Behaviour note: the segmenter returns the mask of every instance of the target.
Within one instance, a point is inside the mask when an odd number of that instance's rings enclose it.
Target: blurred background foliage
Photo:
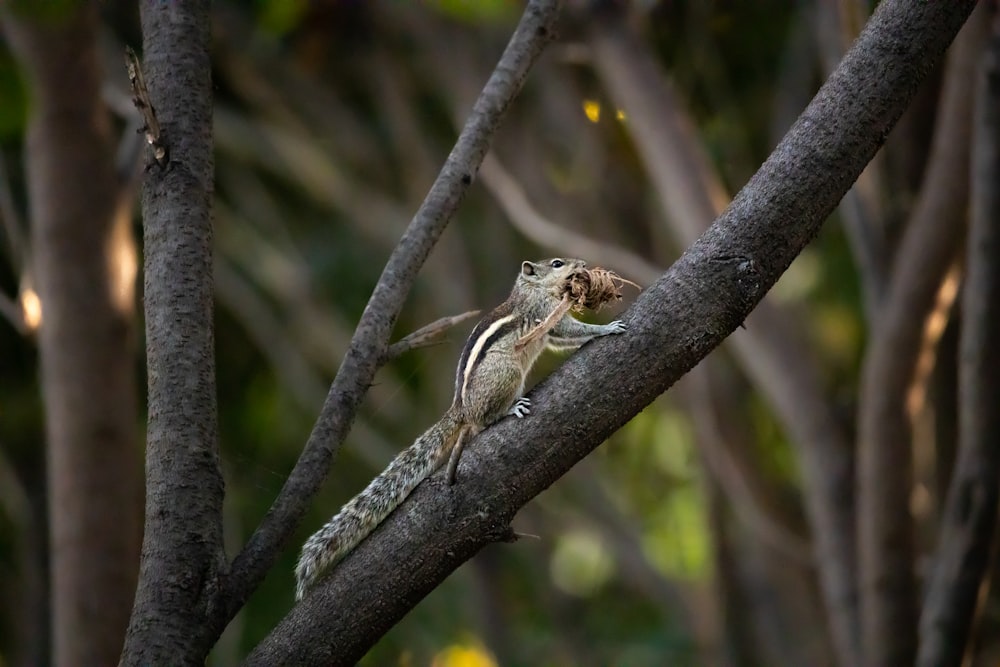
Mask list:
[[[257,0],[214,3],[218,388],[229,548],[233,554],[266,511],[301,450],[354,326],[387,257],[436,174],[521,12],[521,4],[510,0],[398,2],[309,2],[305,0]],[[516,518],[515,530],[538,537],[488,548],[438,588],[376,646],[362,665],[706,665],[728,652],[733,664],[805,664],[828,648],[815,574],[803,558],[809,539],[800,499],[801,478],[783,426],[726,349],[716,352],[728,410],[715,416],[725,431],[738,434],[719,474],[701,451],[681,387],[658,400]],[[629,251],[664,269],[681,251],[669,233],[629,130],[629,117],[614,104],[588,60],[586,26],[596,20],[581,3],[570,3],[557,42],[529,77],[494,145],[494,154],[540,214],[567,230]],[[636,2],[630,19],[671,79],[725,188],[733,193],[750,177],[816,90],[823,77],[815,2]],[[442,412],[451,400],[453,366],[472,324],[465,324],[439,345],[407,354],[382,369],[330,476],[286,554],[219,642],[210,664],[233,665],[275,625],[292,603],[292,571],[299,544]],[[32,336],[5,325],[0,328],[0,576],[4,588],[44,581],[24,571],[25,563],[44,563],[44,451],[36,351]],[[560,249],[515,229],[492,192],[476,183],[427,264],[398,323],[396,339],[439,317],[492,306],[505,297],[521,260],[560,254]],[[798,315],[821,362],[826,387],[850,423],[865,326],[855,267],[842,227],[831,223],[774,288],[774,297]],[[12,205],[24,215],[23,130],[31,104],[11,55],[0,46],[0,146]],[[108,102],[123,130],[131,111],[120,54],[124,44],[141,45],[135,3],[108,0],[103,7]],[[9,238],[0,268],[0,290],[12,297],[24,289],[16,242]],[[0,625],[0,658],[26,637],[17,609],[5,607]],[[540,363],[540,376],[560,362],[555,356]]]

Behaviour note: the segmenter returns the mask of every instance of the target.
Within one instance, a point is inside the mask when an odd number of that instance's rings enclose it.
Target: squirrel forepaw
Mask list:
[[[525,397],[520,397],[510,409],[508,414],[522,419],[530,413],[531,400]]]
[[[616,320],[611,322],[607,326],[609,329],[609,334],[619,334],[623,333],[627,330],[627,326],[622,320]]]

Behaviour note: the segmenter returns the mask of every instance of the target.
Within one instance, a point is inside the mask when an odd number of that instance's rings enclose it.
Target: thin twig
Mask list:
[[[565,255],[598,260],[603,264],[633,276],[643,285],[652,284],[664,271],[639,255],[613,243],[599,242],[555,223],[540,213],[532,204],[523,188],[491,152],[484,161],[480,173],[483,183],[504,210],[513,226],[540,245],[550,248],[556,248]]]
[[[461,323],[479,314],[481,310],[472,310],[458,315],[441,318],[411,333],[388,347],[381,360],[383,364],[400,356],[410,351],[438,343],[449,330]]]

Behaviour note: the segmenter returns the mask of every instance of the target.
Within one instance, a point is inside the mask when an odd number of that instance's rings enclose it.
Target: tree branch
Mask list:
[[[856,665],[858,650],[858,618],[854,572],[853,459],[847,435],[832,409],[830,400],[822,390],[821,373],[818,362],[801,329],[789,313],[767,297],[747,320],[747,327],[729,340],[743,368],[765,395],[790,436],[804,480],[803,495],[815,542],[819,578],[840,665]],[[629,118],[628,127],[658,193],[670,227],[681,246],[691,244],[723,207],[727,196],[702,146],[696,141],[694,125],[656,63],[635,46],[639,38],[624,22],[603,15],[593,36],[597,71]]]
[[[440,476],[427,481],[278,625],[248,658],[248,664],[353,664],[390,627],[449,574],[483,546],[510,533],[509,522],[518,509],[551,484],[680,377],[742,323],[748,313],[813,236],[884,140],[933,62],[940,57],[971,10],[975,2],[913,3],[906,0],[884,0],[853,48],[779,146],[715,224],[655,284],[643,292],[624,318],[630,328],[627,334],[595,341],[570,359],[534,390],[531,419],[503,421],[470,443],[461,484],[447,488]]]
[[[972,156],[971,228],[967,251],[968,271],[964,292],[960,346],[960,437],[957,461],[946,501],[943,522],[920,625],[920,641],[917,664],[926,667],[961,664],[972,627],[984,577],[989,567],[996,537],[1000,476],[1000,412],[996,409],[1000,399],[1000,345],[1000,264],[1000,190],[996,189],[1000,174],[1000,16],[993,7],[993,32],[980,66],[975,114]]]
[[[459,324],[480,314],[480,310],[472,310],[457,315],[440,318],[420,328],[387,347],[379,365],[383,364],[413,350],[433,345],[441,341],[446,333]]]
[[[528,238],[541,246],[552,249],[561,255],[584,258],[600,262],[602,266],[614,269],[643,285],[651,284],[662,273],[662,269],[638,255],[616,244],[598,241],[561,226],[546,218],[533,206],[524,189],[500,162],[496,156],[491,154],[484,161],[481,172],[482,183],[493,196],[498,205],[503,209],[512,225]]]
[[[887,230],[886,207],[882,196],[886,189],[885,152],[874,158],[845,196],[839,207],[841,221],[859,276],[866,320],[873,323],[885,299],[891,255]],[[813,38],[817,42],[820,64],[824,74],[832,72],[857,35],[866,17],[858,0],[836,0],[816,4]]]
[[[236,613],[263,578],[292,533],[327,474],[331,460],[346,435],[385,350],[391,330],[416,275],[467,190],[510,103],[520,89],[532,65],[553,36],[560,3],[556,0],[532,0],[489,81],[486,85],[439,176],[388,261],[370,299],[302,455],[267,515],[234,561],[217,612],[209,619],[216,636]]]
[[[521,186],[491,153],[484,162],[481,172],[483,182],[506,213],[512,224],[527,237],[543,247],[572,256],[585,257],[607,267],[613,267],[643,285],[653,284],[664,271],[637,254],[612,243],[600,242],[561,226],[546,218],[534,208]],[[697,398],[692,399],[690,408],[697,431],[704,433],[704,446],[713,448],[715,452],[706,452],[703,458],[709,473],[716,477],[735,514],[752,528],[754,532],[776,549],[781,549],[792,559],[813,564],[811,545],[789,532],[761,506],[732,456],[720,445],[725,439],[714,427],[719,422],[711,403],[710,390],[702,386],[712,384],[706,372],[697,382]],[[700,364],[695,374],[705,366]]]
[[[896,257],[881,318],[876,322],[862,370],[858,423],[858,509],[859,571],[864,664],[912,664],[916,649],[917,587],[914,577],[913,528],[909,507],[911,484],[911,430],[904,402],[913,378],[924,329],[922,323],[933,308],[939,285],[961,245],[967,201],[972,92],[975,68],[983,40],[983,22],[974,17],[957,41],[949,60],[930,165],[918,200]]]
[[[209,52],[209,1],[186,0],[168,3],[144,2],[140,4],[144,49],[144,73],[171,158],[167,166],[149,168],[142,192],[145,265],[145,307],[148,392],[146,511],[139,584],[121,664],[170,664],[202,662],[211,643],[202,620],[211,606],[225,566],[222,529],[223,480],[219,462],[214,346],[212,253],[212,202],[213,188],[212,95]]]

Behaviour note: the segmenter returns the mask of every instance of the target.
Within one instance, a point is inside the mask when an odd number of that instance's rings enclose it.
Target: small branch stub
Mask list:
[[[169,162],[169,150],[156,116],[155,110],[150,100],[148,90],[145,83],[138,57],[131,47],[126,46],[125,55],[126,67],[133,95],[132,101],[142,117],[145,124],[137,132],[144,133],[146,140],[152,151],[154,162],[162,169],[166,168]],[[154,163],[150,163],[146,168],[148,170]]]
[[[379,363],[385,363],[394,359],[409,351],[433,345],[442,340],[447,332],[457,325],[479,314],[480,310],[472,310],[455,316],[451,316],[439,319],[411,333],[388,347]]]

